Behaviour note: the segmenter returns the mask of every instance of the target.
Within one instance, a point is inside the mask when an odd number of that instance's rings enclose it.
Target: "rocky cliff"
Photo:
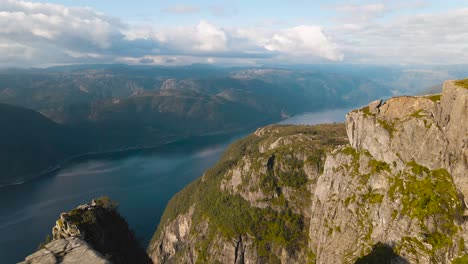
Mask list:
[[[50,264],[67,263],[110,264],[111,262],[91,247],[84,240],[74,237],[68,237],[50,242],[41,249],[27,257],[24,261],[18,264]]]
[[[66,264],[77,263],[123,263],[152,263],[150,259],[142,247],[139,245],[124,219],[118,213],[116,209],[116,204],[105,197],[94,200],[89,204],[82,205],[67,213],[62,213],[56,223],[52,230],[52,241],[46,244],[37,252],[27,257],[23,263],[26,264],[37,264],[62,263]]]
[[[468,257],[466,247],[468,240],[465,211],[468,200],[468,89],[465,82],[446,81],[442,94],[417,97],[396,97],[383,102],[376,101],[361,109],[350,112],[347,116],[345,125],[295,126],[272,126],[259,129],[253,134],[229,147],[219,163],[179,193],[170,201],[147,251],[154,263],[466,263]]]
[[[308,229],[310,218],[311,194],[314,184],[323,168],[326,153],[334,146],[346,143],[345,127],[341,124],[310,127],[306,126],[275,126],[258,129],[255,133],[229,147],[217,165],[208,171],[199,179],[173,198],[162,218],[161,224],[148,249],[154,263],[193,263],[197,262],[214,263],[244,263],[261,262],[265,263],[288,262],[293,263],[313,258],[313,254],[308,248]]]

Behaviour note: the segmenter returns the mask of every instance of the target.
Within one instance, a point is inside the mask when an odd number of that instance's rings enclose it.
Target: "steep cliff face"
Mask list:
[[[464,215],[467,193],[468,99],[468,89],[458,86],[452,81],[447,81],[444,86],[443,94],[421,97],[405,97],[393,98],[384,103],[374,102],[368,106],[347,115],[347,131],[351,146],[335,150],[328,157],[324,172],[317,185],[311,210],[313,213],[310,232],[311,244],[315,250],[318,263],[349,262],[369,251],[373,244],[380,242],[394,246],[399,253],[412,263],[449,263],[454,259],[465,254],[466,232],[466,224]],[[340,231],[327,236],[326,231],[331,228]]]
[[[312,190],[323,167],[325,153],[337,145],[343,144],[347,141],[343,124],[310,127],[306,126],[273,126],[259,129],[253,134],[229,147],[217,165],[208,171],[198,180],[179,193],[171,200],[148,250],[154,263],[288,263],[306,263],[314,257],[308,246],[308,231]]]
[[[369,259],[383,258],[394,263],[461,263],[468,260],[466,245],[468,239],[465,212],[468,193],[468,89],[453,81],[446,81],[442,95],[391,98],[385,102],[377,101],[363,108],[347,114],[346,128],[349,144],[341,125],[311,127],[275,126],[259,129],[252,135],[231,146],[217,165],[192,184],[179,193],[171,200],[151,243],[147,251],[155,263],[311,263],[368,263]]]
[[[67,213],[62,213],[56,223],[52,230],[52,234],[53,240],[37,252],[27,257],[24,263],[34,264],[57,263],[146,263],[152,263],[145,251],[139,245],[125,220],[118,214],[115,203],[105,197],[94,200],[89,204],[81,205],[75,209]]]
[[[377,159],[390,164],[396,162],[399,168],[405,163],[412,161],[432,169],[445,168],[453,177],[458,187],[464,196],[468,198],[468,179],[466,175],[468,148],[468,89],[462,86],[455,85],[455,81],[446,81],[444,86],[442,95],[435,95],[423,97],[400,97],[390,99],[381,106],[368,107],[347,114],[347,130],[351,146],[357,150],[366,150]]]

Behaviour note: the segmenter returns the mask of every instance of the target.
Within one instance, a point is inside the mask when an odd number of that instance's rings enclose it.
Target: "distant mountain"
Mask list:
[[[5,104],[0,104],[0,166],[1,170],[0,177],[0,185],[8,183],[21,182],[27,179],[55,166],[66,157],[79,152],[81,148],[78,140],[71,131],[40,114],[35,111]]]
[[[459,64],[449,65],[380,65],[358,64],[320,64],[316,65],[304,65],[280,66],[276,65],[276,67],[287,67],[292,70],[298,71],[321,72],[325,72],[330,74],[339,75],[353,76],[360,79],[367,79],[390,88],[393,95],[411,95],[424,94],[424,91],[436,85],[441,86],[445,80],[467,78],[466,71],[468,65]]]
[[[198,100],[200,96],[215,96],[231,101],[249,101],[244,104],[262,108],[268,107],[279,113],[295,114],[300,112],[311,111],[321,108],[338,107],[363,103],[370,99],[389,94],[391,88],[366,78],[345,74],[328,73],[268,68],[218,68],[201,65],[178,67],[157,67],[114,65],[81,65],[75,66],[56,67],[47,69],[15,70],[0,71],[0,102],[18,105],[39,111],[56,122],[71,124],[86,123],[101,105],[108,105],[108,100],[131,98],[134,102],[142,99],[141,95],[150,93],[153,97],[168,96],[167,92],[162,96],[154,92],[167,86],[166,81],[172,79],[176,80],[172,85],[171,90],[181,90],[185,97],[194,96],[194,100]],[[187,90],[195,94],[188,95]],[[191,107],[184,104],[183,108]]]
[[[0,171],[7,171],[2,178],[19,181],[54,165],[60,160],[69,156],[89,152],[113,151],[130,148],[151,147],[182,138],[204,134],[230,132],[256,128],[297,114],[335,108],[358,106],[375,99],[389,96],[395,92],[395,87],[388,85],[395,78],[397,70],[385,72],[387,68],[369,67],[359,70],[352,67],[306,67],[299,69],[275,68],[220,68],[207,65],[197,65],[178,67],[131,66],[123,65],[75,65],[71,66],[24,70],[14,69],[0,71],[0,102],[32,109],[38,113],[23,109],[35,122],[24,122],[25,118],[15,118],[15,114],[0,114],[2,118],[9,118],[10,130],[1,133],[10,133],[1,140],[6,140],[10,148],[18,148],[9,155],[1,150],[3,156]],[[15,130],[23,131],[16,135]]]

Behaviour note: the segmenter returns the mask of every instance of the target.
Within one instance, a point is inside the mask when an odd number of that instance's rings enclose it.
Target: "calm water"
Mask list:
[[[77,162],[68,166],[56,174],[19,185],[0,188],[0,263],[16,263],[35,250],[39,244],[51,230],[61,212],[70,210],[81,204],[86,203],[95,197],[106,195],[119,202],[119,210],[126,219],[142,244],[146,246],[157,226],[160,217],[169,199],[186,185],[200,176],[208,168],[215,164],[227,145],[246,134],[199,137],[169,144],[152,151],[142,151],[127,155],[115,155]],[[344,121],[346,110],[334,110],[320,113],[298,115],[280,123],[285,124],[312,124]]]
[[[307,113],[291,117],[291,118],[281,121],[280,124],[291,124],[295,125],[306,124],[321,124],[325,123],[344,122],[346,114],[354,108],[350,108],[348,109],[340,109],[324,111],[323,112]]]

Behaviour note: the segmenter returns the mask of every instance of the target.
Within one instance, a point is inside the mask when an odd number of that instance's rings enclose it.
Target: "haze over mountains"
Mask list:
[[[181,138],[209,133],[219,133],[245,130],[274,122],[299,113],[361,105],[371,100],[411,91],[415,93],[436,84],[446,77],[458,77],[462,72],[460,67],[409,69],[393,67],[349,66],[300,66],[285,68],[224,68],[205,65],[197,65],[178,67],[163,67],[112,65],[79,65],[37,69],[8,69],[0,72],[0,103],[14,105],[36,111],[4,106],[0,110],[0,116],[8,128],[1,131],[1,138],[9,142],[21,142],[27,146],[35,146],[21,152],[2,147],[3,165],[2,184],[22,181],[53,167],[70,156],[92,152],[120,150],[128,148],[150,147]],[[38,123],[33,132],[26,130],[32,122]],[[407,86],[395,86],[402,82]],[[36,165],[24,167],[24,163]],[[21,149],[20,145],[15,145],[15,149]]]
[[[230,145],[216,164],[174,196],[169,202],[145,254],[139,247],[124,221],[117,212],[115,204],[105,196],[61,215],[52,230],[53,240],[26,258],[24,264],[43,264],[50,259],[65,263],[84,261],[90,263],[149,263],[148,257],[155,263],[282,263],[314,263],[319,264],[340,263],[371,264],[394,263],[442,263],[450,264],[468,263],[467,232],[468,158],[468,79],[444,82],[442,94],[419,96],[405,96],[373,101],[366,106],[347,113],[345,124],[298,125],[272,125],[264,127]]]
[[[468,263],[468,4],[463,0],[407,0],[256,1],[180,0],[168,1],[0,0],[0,263],[18,263],[41,242],[39,251],[25,258],[24,264],[77,263],[230,263],[241,264],[338,263],[374,264],[391,263]],[[55,221],[51,237],[44,239]]]

